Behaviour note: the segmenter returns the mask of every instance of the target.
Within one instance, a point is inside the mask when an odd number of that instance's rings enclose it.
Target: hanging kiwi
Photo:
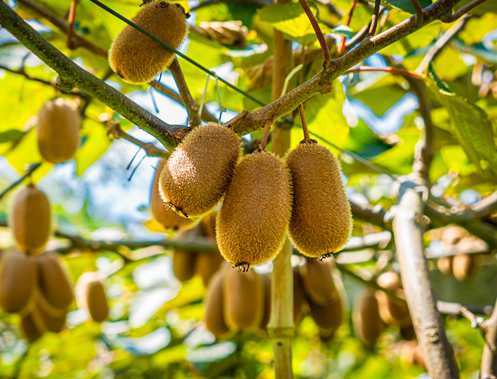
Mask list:
[[[69,307],[74,298],[73,288],[67,272],[60,261],[56,254],[49,253],[45,253],[37,257],[38,269],[38,279],[39,291],[49,304],[56,308],[63,309]]]
[[[473,257],[469,254],[459,254],[454,256],[452,260],[452,273],[456,280],[463,281],[469,278],[474,270],[474,262]]]
[[[172,253],[172,268],[174,276],[181,282],[185,282],[193,278],[196,272],[197,256],[196,252],[180,250],[181,249],[175,249]],[[199,236],[200,236],[200,229],[198,226],[193,229],[186,230],[181,232],[177,235],[176,239],[183,240],[191,240]]]
[[[376,292],[376,296],[378,303],[380,316],[384,323],[388,325],[399,325],[403,327],[408,326],[412,324],[407,304],[404,300],[395,298],[384,291],[380,290]],[[393,293],[402,294],[401,281],[399,274],[393,271],[389,271],[381,274],[377,279],[377,283],[380,287]]]
[[[381,334],[384,329],[384,325],[380,317],[378,303],[375,295],[375,291],[369,288],[366,288],[357,300],[353,315],[353,323],[355,332],[361,341],[368,347],[373,347],[376,343]]]
[[[438,269],[442,274],[447,275],[451,275],[452,273],[452,257],[448,256],[444,257],[442,257],[437,260],[436,264]]]
[[[175,53],[163,47],[142,32],[128,25],[120,33],[112,43],[109,53],[109,62],[111,69],[125,81],[132,83],[148,83],[158,74],[169,66],[175,57]],[[187,33],[186,14],[183,8],[178,4],[170,3],[166,1],[152,1],[143,5],[137,15],[133,18],[133,22],[150,34],[152,34],[169,47],[176,49],[181,45]]]
[[[46,330],[54,333],[58,333],[65,329],[66,323],[67,309],[59,309],[52,306],[45,300],[41,294],[36,294],[34,304],[34,309],[39,315],[44,326]]]
[[[293,308],[294,324],[298,325],[305,315],[308,307],[308,302],[307,304],[305,290],[302,277],[300,273],[297,269],[293,269]]]
[[[217,124],[211,123],[205,126],[200,126],[192,130],[175,149],[168,159],[162,170],[159,183],[162,199],[171,207],[181,215],[188,217],[204,214],[213,208],[221,198],[230,181],[240,153],[240,139],[233,130]]]
[[[80,133],[81,119],[80,114],[76,106],[71,102],[62,98],[58,98],[44,104],[37,117],[37,138],[38,148],[42,158],[48,162],[56,164],[72,159],[80,143]]]
[[[109,317],[109,307],[105,288],[99,274],[94,272],[86,272],[79,278],[77,286],[77,297],[79,306],[86,310],[91,319],[96,322],[103,322]]]
[[[150,207],[153,218],[167,230],[178,230],[181,228],[186,227],[192,224],[194,220],[182,217],[172,210],[162,199],[159,192],[159,180],[161,171],[165,164],[165,160],[161,159],[155,172],[150,193]]]
[[[49,240],[51,231],[51,212],[49,198],[32,183],[16,193],[10,213],[9,222],[17,247],[23,252],[33,255],[41,253]]]
[[[246,272],[240,272],[231,268],[227,268],[224,273],[223,293],[224,309],[224,319],[229,328],[234,331],[243,331],[255,329],[259,326],[264,314],[264,281],[262,277],[253,270]]]
[[[33,318],[33,313],[29,313],[21,317],[19,326],[23,335],[26,340],[30,342],[34,342],[43,336],[45,330],[38,325]]]
[[[217,339],[224,336],[230,331],[224,320],[224,309],[223,292],[224,274],[225,270],[221,269],[212,277],[212,279],[209,284],[205,300],[205,326]]]
[[[337,252],[343,247],[350,237],[352,226],[351,210],[340,175],[340,164],[328,149],[315,143],[309,142],[303,142],[287,156],[287,163],[292,176],[293,189],[294,195],[292,216],[289,229],[290,238],[302,254],[311,257],[318,257],[331,253]]]
[[[218,252],[198,252],[196,258],[196,262],[195,267],[196,273],[200,276],[205,287],[207,287],[210,281],[214,275],[219,269],[223,263],[223,259]]]
[[[32,258],[16,251],[11,251],[2,254],[2,258],[0,262],[0,305],[3,310],[8,313],[16,313],[23,312],[31,303],[35,289],[37,276],[36,263]]]
[[[331,339],[343,321],[344,308],[344,304],[342,299],[340,295],[339,295],[331,301],[324,305],[320,305],[310,302],[309,304],[310,314],[312,318],[316,324],[327,338]]]
[[[299,267],[300,274],[304,290],[309,302],[323,306],[330,303],[335,302],[339,295],[338,291],[334,282],[332,272],[334,264],[329,261],[322,261],[314,259],[307,259],[305,264]]]
[[[232,180],[227,191],[220,211],[218,215],[216,227],[218,247],[223,257],[232,264],[244,268],[271,260],[279,251],[284,241],[291,213],[291,193],[289,173],[282,160],[270,153],[263,150],[244,156],[236,168]]]

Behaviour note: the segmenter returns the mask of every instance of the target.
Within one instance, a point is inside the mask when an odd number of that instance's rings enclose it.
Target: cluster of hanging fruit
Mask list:
[[[51,235],[52,225],[51,209],[49,200],[45,193],[32,184],[30,184],[16,193],[9,216],[9,224],[15,243],[15,249],[3,253],[0,259],[0,306],[5,312],[20,314],[20,327],[26,339],[30,341],[36,340],[46,332],[60,333],[65,327],[67,314],[74,298],[73,288],[68,274],[62,263],[56,254],[45,251]],[[103,302],[92,292],[87,290],[82,297],[84,302],[92,305],[87,308],[92,316],[92,308]]]

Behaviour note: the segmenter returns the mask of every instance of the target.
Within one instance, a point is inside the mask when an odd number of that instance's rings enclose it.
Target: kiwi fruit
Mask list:
[[[236,169],[217,218],[216,229],[218,246],[222,256],[233,265],[245,268],[251,265],[263,263],[274,258],[280,250],[285,239],[291,212],[291,194],[290,179],[288,171],[282,160],[273,154],[265,151],[258,151],[243,157]]]
[[[213,276],[208,287],[205,299],[205,324],[207,329],[217,338],[225,336],[230,331],[224,320],[224,306],[223,295],[224,271],[222,268]]]
[[[21,251],[33,255],[38,254],[43,251],[50,237],[51,229],[51,212],[49,199],[44,193],[32,184],[30,184],[15,194],[10,214],[9,223],[11,229],[17,246]]]
[[[334,282],[332,273],[333,265],[330,261],[322,261],[314,259],[307,259],[305,264],[299,267],[300,274],[303,286],[307,299],[314,304],[323,306],[335,302],[339,295],[339,294]]]
[[[240,139],[233,130],[211,122],[205,126],[200,126],[192,130],[175,149],[169,157],[161,172],[159,183],[160,193],[164,201],[179,214],[186,217],[200,215],[209,211],[218,203],[229,184],[240,153]]]
[[[80,136],[81,116],[76,106],[71,102],[62,98],[58,98],[44,104],[37,117],[37,140],[39,152],[42,158],[48,162],[56,164],[72,159],[80,143]]]
[[[185,282],[193,278],[196,271],[196,267],[197,253],[193,252],[178,250],[174,250],[172,254],[172,267],[174,275],[180,282]]]
[[[46,330],[51,332],[58,333],[65,329],[66,323],[67,309],[58,309],[53,307],[45,300],[41,294],[37,294],[35,297],[35,309],[39,315],[44,326]]]
[[[324,305],[320,305],[313,303],[309,303],[310,314],[312,318],[318,327],[322,330],[322,334],[325,334],[328,338],[332,338],[336,331],[343,322],[344,305],[341,296],[338,296],[330,302]]]
[[[461,281],[468,279],[471,275],[473,271],[474,267],[474,261],[472,256],[468,254],[459,254],[454,256],[452,260],[452,273],[456,280]]]
[[[255,329],[259,326],[264,314],[264,281],[261,275],[259,275],[254,271],[240,272],[227,267],[224,273],[223,293],[224,311],[224,319],[229,328],[234,331],[249,330]]]
[[[112,43],[109,53],[109,62],[111,69],[125,81],[132,83],[148,83],[158,74],[169,66],[175,57],[174,52],[166,49],[140,31],[128,25],[120,33]],[[178,4],[170,3],[166,1],[152,1],[143,5],[137,15],[133,18],[133,22],[156,37],[171,48],[177,49],[183,41],[187,33],[186,14],[183,8]]]
[[[448,256],[444,257],[442,257],[437,260],[436,264],[438,269],[442,274],[447,275],[451,275],[452,273],[452,257]]]
[[[216,220],[217,212],[211,212],[203,218],[200,224],[201,228],[202,235],[207,238],[214,241],[216,240]]]
[[[291,172],[293,187],[293,207],[289,230],[290,237],[295,245],[302,254],[311,257],[318,257],[339,251],[346,243],[350,236],[352,228],[352,219],[350,205],[342,182],[339,162],[328,149],[315,143],[301,143],[298,147],[289,153],[287,157],[287,164]]]
[[[407,326],[412,324],[407,304],[405,301],[393,297],[381,290],[376,292],[376,296],[379,307],[380,316],[385,324],[390,325],[396,325]],[[377,283],[383,289],[398,293],[400,295],[402,293],[401,280],[399,274],[393,271],[387,271],[378,276]]]
[[[94,272],[88,272],[80,276],[77,286],[78,302],[81,307],[85,309],[92,320],[96,322],[103,322],[109,317],[109,307],[105,288],[99,274]]]
[[[380,317],[378,303],[375,295],[375,291],[369,288],[366,288],[357,300],[353,315],[353,323],[355,332],[363,344],[369,347],[373,347],[376,343],[381,334],[384,329],[384,325]]]
[[[0,263],[0,305],[3,310],[8,313],[19,313],[26,309],[30,304],[35,290],[37,274],[36,263],[32,258],[16,251],[11,251],[3,254]]]
[[[58,257],[52,253],[45,253],[37,257],[38,269],[38,282],[40,292],[50,305],[56,308],[63,309],[69,307],[74,298],[73,288],[67,272]]]
[[[262,277],[264,284],[264,313],[259,326],[262,331],[266,329],[270,319],[271,307],[271,278],[269,274],[262,275]]]
[[[214,274],[218,271],[221,266],[223,262],[223,258],[221,256],[218,252],[198,252],[196,256],[196,260],[195,267],[196,273],[200,276],[205,287],[207,287]]]
[[[150,207],[153,218],[167,230],[178,230],[192,224],[194,220],[182,217],[172,210],[162,199],[159,192],[159,183],[160,173],[166,161],[161,159],[155,171],[150,193]]]
[[[30,342],[34,342],[43,336],[45,330],[41,328],[37,324],[33,318],[33,313],[29,313],[21,317],[20,322],[20,328],[24,338]]]

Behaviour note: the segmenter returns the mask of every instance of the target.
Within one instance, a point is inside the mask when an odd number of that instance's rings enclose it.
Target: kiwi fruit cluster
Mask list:
[[[175,57],[175,53],[163,47],[147,35],[129,25],[120,32],[112,43],[109,53],[109,63],[112,70],[124,80],[131,83],[148,83],[158,74],[169,66]],[[180,5],[161,0],[149,2],[143,5],[137,15],[133,18],[133,22],[147,32],[155,36],[162,42],[171,48],[176,49],[181,45],[187,33],[186,12]]]
[[[55,164],[64,162],[73,158],[80,143],[80,138],[81,116],[75,104],[68,100],[61,98],[46,102],[37,115],[37,140],[39,153],[45,161]]]
[[[76,286],[77,301],[79,306],[86,311],[90,319],[96,322],[103,322],[109,317],[109,306],[106,292],[102,277],[98,272],[87,272],[81,275]]]

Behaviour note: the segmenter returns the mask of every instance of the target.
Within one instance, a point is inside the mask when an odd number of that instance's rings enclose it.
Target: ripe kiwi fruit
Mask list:
[[[175,276],[180,282],[184,282],[192,279],[195,274],[196,270],[197,253],[190,251],[184,251],[179,249],[175,249],[172,253],[172,269]],[[198,226],[193,229],[186,230],[179,233],[176,238],[182,240],[190,240],[195,238],[200,235],[200,229]]]
[[[51,228],[51,212],[49,199],[44,193],[32,184],[30,184],[21,190],[15,195],[10,213],[9,224],[13,234],[16,244],[21,251],[32,255],[39,254],[44,248],[50,238]]]
[[[2,254],[2,258],[0,262],[0,305],[3,310],[8,313],[16,313],[21,312],[27,308],[30,304],[35,290],[37,276],[36,263],[33,258],[25,255],[16,251],[11,251]]]
[[[172,210],[162,199],[159,192],[159,183],[160,173],[166,161],[161,159],[155,172],[150,193],[150,207],[153,218],[163,226],[167,230],[177,230],[192,224],[194,220],[182,217]]]
[[[229,184],[240,153],[240,139],[233,130],[213,123],[204,126],[200,126],[192,130],[174,150],[161,171],[159,183],[160,193],[165,202],[181,215],[188,217],[204,214],[210,210],[218,203]]]
[[[287,163],[292,176],[293,189],[294,195],[292,215],[289,230],[290,237],[301,253],[310,257],[317,257],[339,251],[349,239],[352,228],[352,219],[350,205],[341,179],[339,162],[328,149],[315,143],[303,142],[287,156]]]
[[[217,218],[216,230],[218,247],[224,259],[233,264],[244,268],[270,260],[279,252],[284,241],[291,213],[291,190],[289,172],[282,160],[273,154],[265,151],[258,151],[243,157],[236,169],[227,191],[220,211]]]
[[[200,276],[205,287],[207,287],[214,274],[218,271],[221,266],[223,262],[223,258],[221,256],[218,252],[198,252],[196,256],[196,260],[195,267],[196,273]]]
[[[369,288],[366,288],[358,299],[354,310],[353,317],[354,330],[361,341],[368,347],[373,347],[384,329],[384,325],[380,317],[378,303],[375,295],[375,291]]]
[[[302,280],[303,287],[305,291],[307,299],[314,304],[325,306],[324,305],[337,301],[335,300],[340,296],[334,282],[332,273],[333,265],[330,261],[321,261],[314,259],[307,259],[305,264],[299,267],[299,269]]]
[[[255,329],[259,326],[264,313],[264,281],[261,275],[252,270],[245,272],[240,272],[228,267],[224,273],[223,293],[224,309],[224,319],[229,328],[234,331],[247,330]]]
[[[469,254],[459,254],[454,256],[452,260],[452,273],[456,280],[461,281],[468,279],[473,271],[474,267],[474,262],[473,257]]]
[[[394,298],[382,290],[376,292],[376,296],[379,308],[380,316],[385,324],[390,325],[394,325],[407,326],[412,324],[407,304],[405,301]],[[400,276],[395,272],[389,271],[381,274],[377,279],[377,284],[382,288],[400,294],[402,293]]]
[[[87,272],[82,275],[78,281],[77,287],[78,301],[81,307],[85,309],[92,320],[96,322],[103,322],[109,317],[109,307],[106,293],[104,285],[99,275],[94,272]]]
[[[46,330],[51,332],[58,333],[62,331],[66,327],[66,323],[67,309],[62,309],[54,308],[44,299],[42,294],[38,293],[35,296],[34,308],[39,315],[44,326]]]
[[[224,320],[224,309],[223,292],[224,274],[225,270],[221,269],[212,277],[208,287],[205,299],[205,324],[207,329],[217,338],[225,336],[230,331]]]
[[[436,263],[438,269],[442,274],[447,275],[451,275],[452,273],[452,257],[448,256],[444,257],[442,257],[438,259]]]
[[[51,305],[56,308],[63,309],[69,307],[74,298],[73,288],[67,272],[60,261],[56,254],[49,253],[45,253],[37,257],[38,269],[38,275],[39,291],[47,301]]]
[[[311,302],[309,303],[310,313],[311,317],[322,332],[322,334],[326,335],[328,338],[332,338],[336,331],[342,323],[343,321],[344,306],[343,301],[340,295],[338,296],[328,303],[324,305],[319,305]]]
[[[24,338],[30,342],[34,342],[40,338],[41,338],[45,331],[45,330],[41,328],[35,321],[33,317],[33,313],[29,313],[21,317],[20,322],[20,328]]]
[[[148,83],[158,74],[169,66],[175,57],[174,52],[167,50],[142,32],[128,25],[120,33],[113,42],[109,52],[109,62],[111,69],[125,81],[132,83]],[[187,30],[186,19],[187,15],[184,10],[179,4],[175,4],[164,1],[153,1],[143,5],[138,13],[133,19],[134,23],[155,36],[162,42],[175,49],[179,47],[185,38]]]
[[[71,102],[61,98],[44,103],[44,105],[38,114],[37,123],[37,141],[39,151],[44,160],[54,164],[63,162],[72,159],[80,143],[80,133],[81,119],[80,114],[76,106]]]
[[[202,235],[207,238],[211,240],[215,241],[216,237],[216,220],[217,212],[212,212],[203,218],[200,224],[201,228]]]

